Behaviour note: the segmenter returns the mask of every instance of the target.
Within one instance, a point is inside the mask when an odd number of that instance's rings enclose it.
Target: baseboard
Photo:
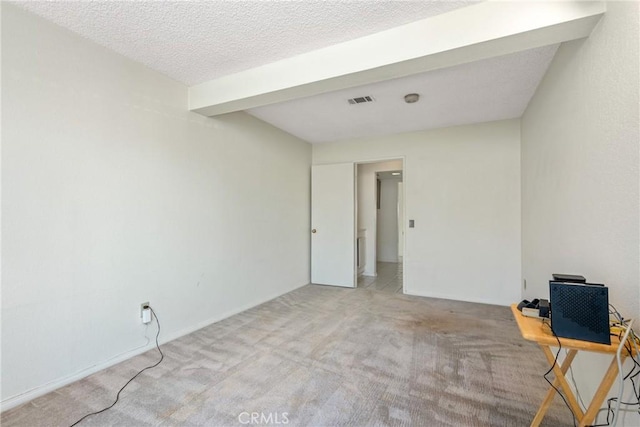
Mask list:
[[[450,300],[455,301],[459,301],[477,303],[483,304],[505,306],[509,306],[515,302],[519,301],[502,302],[502,301],[491,300],[488,298],[462,298],[457,295],[444,294],[438,293],[433,293],[417,292],[405,289],[404,288],[404,294],[407,295]]]
[[[28,402],[36,398],[56,390],[67,385],[82,379],[99,371],[115,365],[128,359],[143,353],[155,347],[155,342],[119,354],[105,361],[84,369],[69,376],[54,380],[43,385],[39,386],[17,395],[8,398],[0,402],[0,413]],[[158,340],[161,344],[165,342],[164,340]]]
[[[129,350],[97,364],[79,371],[73,374],[50,382],[27,391],[0,401],[0,413],[28,402],[36,398],[72,383],[138,355],[155,348],[155,340],[146,345]],[[204,321],[159,338],[159,344],[164,344],[237,314],[272,300],[292,291],[307,285],[307,284],[296,286],[283,292],[271,294],[261,301],[249,303]]]

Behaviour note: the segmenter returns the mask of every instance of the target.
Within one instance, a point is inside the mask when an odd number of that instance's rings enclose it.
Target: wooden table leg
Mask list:
[[[531,427],[538,427],[542,421],[552,402],[556,391],[553,387],[550,387],[534,418],[531,423]],[[568,353],[562,364],[559,367],[561,373],[562,373],[561,377],[564,378],[564,374],[567,372],[577,353],[577,350],[571,349]],[[553,364],[556,356],[552,354],[549,346],[541,346],[546,356],[548,352],[552,357],[549,363]],[[553,386],[557,388],[562,386],[561,385],[559,377],[557,374],[553,381]],[[578,406],[580,416],[582,412]]]
[[[574,415],[578,421],[582,421],[584,414],[578,403],[576,398],[565,377],[566,370],[563,372],[558,364],[556,363],[553,370],[555,376],[559,381],[561,389],[564,391],[564,396],[568,403]],[[548,346],[544,346],[543,351],[550,365],[554,363],[555,357],[551,350]]]
[[[548,391],[535,416],[531,423],[531,427],[538,427],[542,421],[552,402],[556,391],[553,387],[549,387]],[[560,368],[563,375],[567,372],[571,364],[577,353],[577,350],[569,350],[569,351]],[[560,382],[558,378],[554,378],[553,382],[553,386],[557,388],[560,387]]]
[[[617,358],[614,356],[611,363],[596,392],[582,420],[579,424],[579,427],[583,427],[592,423],[595,418],[611,387],[615,381],[619,371],[618,372]],[[622,362],[626,359],[623,353],[621,356]]]

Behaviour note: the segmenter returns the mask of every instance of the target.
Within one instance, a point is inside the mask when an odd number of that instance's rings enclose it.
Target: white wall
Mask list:
[[[187,111],[187,87],[6,3],[2,4],[2,184],[2,397],[4,409],[145,349],[145,329],[139,321],[139,304],[149,300],[163,323],[161,340],[167,340],[309,283],[310,173],[311,151],[309,144],[242,113],[211,119]]]
[[[378,211],[377,229],[378,233],[377,244],[377,260],[384,262],[398,262],[398,213],[397,209],[398,195],[398,184],[401,179],[383,179],[381,182],[381,199],[380,208]]]
[[[358,229],[366,229],[365,252],[366,262],[363,274],[369,276],[376,276],[377,272],[376,264],[377,254],[377,195],[376,172],[400,170],[403,168],[402,160],[392,160],[369,163],[357,164],[358,189],[357,187],[358,207]]]
[[[638,287],[639,281],[638,176],[639,111],[638,2],[613,2],[608,4],[608,11],[589,39],[572,42],[562,45],[522,119],[523,215],[523,277],[527,279],[527,295],[546,295],[551,272],[564,272],[582,274],[592,281],[610,285],[611,299],[632,318],[640,315]]]
[[[553,272],[584,274],[588,280],[608,284],[610,301],[627,317],[640,317],[639,270],[639,158],[638,149],[640,140],[639,109],[639,11],[637,2],[608,2],[607,12],[588,39],[562,44],[546,75],[522,118],[522,231],[523,277],[527,282],[526,296],[548,296],[548,279]],[[583,394],[588,396],[598,382],[607,360],[578,358],[576,377]],[[640,421],[637,417],[627,425],[638,425]]]
[[[404,191],[403,184],[404,183],[400,182],[397,184],[398,188],[398,205],[397,209],[398,215],[398,221],[397,225],[398,235],[399,236],[398,241],[397,249],[398,253],[398,258],[402,260],[404,248],[404,240],[405,228],[408,224],[405,225],[404,209]]]
[[[405,291],[410,294],[507,305],[520,299],[520,125],[518,120],[504,121],[334,143],[313,145],[313,160],[315,164],[399,157],[405,156],[404,173],[406,220],[415,219],[415,229],[406,228],[404,263]]]

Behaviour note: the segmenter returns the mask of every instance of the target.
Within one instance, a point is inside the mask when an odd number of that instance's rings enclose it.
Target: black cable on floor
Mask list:
[[[118,392],[116,396],[115,401],[109,406],[101,410],[87,414],[69,426],[73,427],[80,423],[85,419],[93,415],[97,415],[110,409],[115,406],[119,399],[121,392],[136,378],[145,371],[156,367],[163,361],[164,355],[161,350],[159,346],[158,339],[160,332],[160,323],[158,318],[153,309],[149,307],[153,315],[156,320],[158,326],[158,330],[155,339],[157,349],[160,353],[161,357],[159,361],[153,365],[148,366],[144,368],[137,373],[130,379],[127,382]]]

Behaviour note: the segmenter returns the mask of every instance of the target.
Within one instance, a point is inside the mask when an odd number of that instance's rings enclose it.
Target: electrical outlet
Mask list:
[[[143,315],[143,310],[150,307],[149,302],[145,302],[140,305],[140,315],[141,319]]]

